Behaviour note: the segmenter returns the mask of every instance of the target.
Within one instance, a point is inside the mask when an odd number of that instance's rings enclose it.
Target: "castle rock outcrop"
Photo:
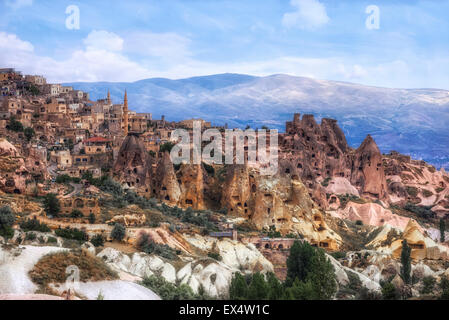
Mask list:
[[[280,159],[289,161],[292,165],[284,172],[299,177],[312,192],[313,199],[323,207],[327,207],[326,192],[321,186],[322,183],[336,177],[344,178],[357,188],[359,194],[381,199],[387,199],[387,186],[382,166],[382,156],[373,138],[369,135],[357,150],[350,148],[347,143],[344,134],[337,124],[336,120],[324,118],[319,125],[312,115],[304,115],[301,119],[299,114],[295,114],[293,122],[287,122],[285,134],[280,135]]]

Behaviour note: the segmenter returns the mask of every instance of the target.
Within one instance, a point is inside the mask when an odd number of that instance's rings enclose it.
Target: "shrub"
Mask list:
[[[0,228],[7,227],[11,227],[14,223],[16,219],[14,214],[10,207],[8,206],[4,206],[0,208]]]
[[[37,237],[35,233],[31,232],[27,232],[29,233],[26,233],[25,240],[32,241],[36,240]]]
[[[27,140],[27,141],[31,141],[31,140],[35,134],[35,132],[33,128],[29,127],[28,127],[24,129],[24,135]]]
[[[269,231],[267,233],[267,237],[272,238],[281,238],[282,236],[280,232],[275,229],[277,228],[273,225],[269,227]]]
[[[355,223],[356,225],[361,226],[363,225],[363,221],[361,220],[357,220]]]
[[[56,178],[56,183],[63,184],[68,183],[72,181],[72,179],[69,175],[65,174],[61,175],[58,175]]]
[[[20,222],[20,224],[19,224],[22,230],[26,232],[31,231],[36,231],[45,233],[51,231],[47,224],[41,222],[35,218],[33,219],[28,219],[24,221]]]
[[[52,244],[57,243],[57,239],[54,237],[48,237],[47,239],[47,243],[54,243]]]
[[[105,241],[102,235],[98,234],[93,237],[92,238],[90,241],[95,247],[102,247],[104,245],[104,241]]]
[[[426,219],[432,218],[436,215],[435,214],[431,209],[433,207],[429,206],[417,206],[411,203],[407,203],[404,207],[404,209],[411,212],[416,214],[420,217]]]
[[[221,255],[219,253],[215,252],[209,252],[208,254],[208,258],[209,257],[218,261],[221,261],[222,259]]]
[[[72,210],[72,211],[70,215],[71,218],[78,218],[83,217],[83,213],[79,210],[76,209]]]
[[[391,282],[387,282],[382,285],[382,296],[383,300],[398,300],[399,298],[399,293]]]
[[[101,181],[101,182],[99,186],[98,186],[102,191],[118,196],[122,195],[124,193],[123,189],[120,184],[109,177],[108,177]]]
[[[433,291],[436,283],[436,279],[435,278],[431,276],[426,276],[428,277],[424,277],[422,281],[423,282],[423,286],[421,290],[421,294],[431,294]]]
[[[426,198],[432,196],[433,194],[434,193],[426,189],[422,189],[422,193]]]
[[[88,217],[88,220],[90,224],[94,224],[96,222],[96,218],[94,214],[92,213],[90,213]]]
[[[338,252],[334,252],[330,253],[331,256],[338,260],[341,259],[345,258],[346,257],[346,253],[344,252],[336,251]]]
[[[363,287],[363,285],[359,277],[356,273],[350,271],[346,271],[347,276],[349,281],[348,286],[351,290],[358,291]]]
[[[50,193],[45,196],[45,197],[43,201],[45,213],[49,216],[57,217],[59,215],[60,211],[60,205],[59,200],[54,193]]]
[[[160,152],[162,153],[166,152],[170,153],[172,149],[175,145],[175,144],[171,142],[167,142],[163,144],[160,147]]]
[[[68,227],[64,229],[59,228],[55,230],[55,234],[60,237],[71,240],[75,240],[83,242],[88,240],[88,235],[82,230],[76,229],[72,229]]]
[[[15,132],[21,132],[25,129],[24,128],[21,122],[16,120],[14,116],[11,116],[8,125],[5,127],[9,130]]]
[[[178,286],[167,281],[163,277],[159,276],[152,275],[152,276],[144,278],[141,284],[155,292],[161,299],[166,300],[192,300],[197,298],[190,287],[186,284],[182,284]]]
[[[328,186],[331,179],[332,178],[328,177],[320,184],[324,187],[327,187]]]
[[[440,299],[443,300],[449,300],[449,280],[446,276],[442,276],[440,281],[439,286],[441,290],[441,294]]]
[[[144,252],[148,254],[155,254],[168,259],[172,260],[177,259],[177,255],[175,250],[165,244],[159,244],[154,242],[151,238],[149,234],[145,232],[141,232],[136,242],[136,246],[139,250]]]
[[[418,195],[418,189],[414,187],[408,186],[407,185],[406,190],[407,192],[410,196],[415,197]]]
[[[111,236],[114,240],[121,241],[123,240],[126,234],[126,229],[122,224],[116,223],[114,226],[113,230],[111,232]]]
[[[8,238],[12,238],[14,234],[14,230],[11,228],[14,223],[16,219],[14,214],[10,207],[8,206],[4,206],[0,208],[0,236],[2,236],[8,239]]]
[[[382,295],[376,291],[370,290],[367,288],[363,286],[359,291],[356,297],[357,300],[380,300],[382,297]]]

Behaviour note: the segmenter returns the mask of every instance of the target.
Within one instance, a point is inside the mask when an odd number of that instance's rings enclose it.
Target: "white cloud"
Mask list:
[[[68,59],[58,60],[48,57],[40,56],[35,53],[32,45],[28,42],[20,40],[16,35],[0,32],[0,60],[5,67],[13,67],[27,74],[41,74],[45,76],[52,82],[91,81],[133,81],[151,76],[151,72],[119,52],[122,48],[122,44],[119,37],[111,33],[99,32],[91,33],[84,41],[86,48],[72,52]],[[96,39],[100,41],[96,45],[93,41]]]
[[[99,31],[95,30],[90,32],[86,39],[83,40],[83,42],[89,50],[94,50],[96,49],[112,51],[122,51],[123,47],[124,40],[116,34],[102,30]]]
[[[11,52],[18,51],[33,52],[34,48],[32,44],[26,41],[23,41],[13,34],[9,34],[5,32],[0,32],[0,49],[2,49],[2,51],[6,50],[10,50]]]
[[[292,56],[282,56],[264,60],[230,62],[208,62],[195,59],[189,48],[190,39],[174,34],[136,34],[126,38],[121,45],[120,36],[110,33],[96,31],[84,40],[86,47],[72,52],[68,58],[63,60],[37,55],[32,44],[19,38],[13,34],[0,32],[0,67],[13,67],[27,74],[43,74],[51,82],[100,81],[133,81],[153,77],[164,77],[173,79],[221,73],[237,73],[264,76],[281,73],[318,79],[346,81],[378,86],[412,88],[413,87],[440,87],[448,86],[446,71],[449,67],[449,60],[445,55],[425,60],[415,55],[404,55],[400,58],[390,61],[375,62],[354,57],[338,57],[316,58]],[[101,46],[91,42],[98,38]]]
[[[5,4],[15,10],[23,7],[30,6],[33,4],[33,0],[7,0]]]
[[[282,23],[283,26],[289,28],[296,27],[302,29],[314,29],[322,26],[328,23],[330,19],[329,18],[326,11],[326,7],[322,3],[317,0],[291,0],[290,4],[297,9],[293,12],[284,13]]]

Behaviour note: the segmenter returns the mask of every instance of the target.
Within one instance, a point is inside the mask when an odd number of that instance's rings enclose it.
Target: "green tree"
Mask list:
[[[247,298],[248,292],[248,286],[246,280],[243,275],[237,272],[234,276],[231,281],[229,292],[229,296],[231,300],[243,300]]]
[[[248,296],[247,294],[248,299],[253,300],[262,300],[267,299],[267,294],[269,290],[269,288],[265,280],[264,275],[258,272],[254,274],[253,275],[252,280],[248,288]]]
[[[308,275],[310,271],[312,271],[312,259],[315,254],[315,249],[307,242],[295,241],[290,250],[290,254],[287,260],[287,285],[292,283],[296,278],[300,281],[306,281]]]
[[[113,230],[111,232],[111,236],[114,240],[121,241],[123,240],[126,234],[126,228],[122,224],[116,223],[114,226]]]
[[[314,290],[312,285],[309,280],[306,282],[300,281],[297,277],[290,287],[286,288],[286,291],[285,298],[291,300],[310,300],[314,299]]]
[[[404,282],[404,283],[409,284],[411,279],[411,259],[410,255],[411,253],[411,249],[408,245],[407,240],[403,240],[402,244],[401,259],[402,266],[401,267],[401,276]]]
[[[14,223],[16,219],[14,214],[10,207],[8,206],[2,206],[0,209],[0,236],[2,236],[8,238],[12,238],[14,232],[11,227]]]
[[[18,132],[22,132],[24,128],[21,122],[16,120],[14,116],[11,116],[9,120],[9,122],[7,126],[7,129],[11,131]]]
[[[336,278],[333,265],[327,258],[323,250],[322,249],[318,249],[312,259],[312,269],[309,273],[307,277],[308,281],[312,284],[314,295],[314,299],[319,300],[328,300],[332,298],[337,291],[337,287]]]
[[[36,96],[40,95],[40,91],[37,86],[36,86],[32,84],[29,88],[29,92],[34,96]]]
[[[49,216],[57,217],[59,215],[60,211],[60,204],[59,200],[55,194],[51,193],[50,193],[45,196],[43,201],[45,213]]]
[[[291,289],[287,291],[289,297],[297,299],[331,299],[336,292],[337,288],[336,279],[334,269],[331,263],[327,258],[323,249],[316,249],[306,242],[295,241],[290,250],[290,254],[287,260],[287,274],[286,287]]]
[[[29,127],[28,127],[24,129],[24,133],[25,137],[27,140],[27,141],[31,141],[31,140],[35,134],[35,132],[33,128]]]
[[[88,217],[88,220],[90,224],[94,224],[96,222],[96,218],[94,214],[92,213],[90,213]]]
[[[169,141],[170,142],[163,143],[165,144],[160,145],[160,152],[162,152],[162,153],[166,151],[170,153],[172,149],[175,145],[175,144]]]
[[[397,290],[393,284],[389,282],[382,284],[382,298],[385,300],[398,300],[399,298],[399,294]]]
[[[271,272],[267,274],[267,283],[269,290],[268,296],[268,300],[279,300],[283,299],[284,293],[283,287],[282,284],[277,278],[274,273]]]
[[[443,218],[441,218],[440,221],[439,225],[440,233],[440,242],[445,242],[445,231],[446,227],[445,226],[445,222]]]

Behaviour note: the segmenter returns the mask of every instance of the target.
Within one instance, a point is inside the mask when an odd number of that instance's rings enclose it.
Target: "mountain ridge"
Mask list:
[[[149,78],[130,83],[95,82],[91,83],[81,82],[65,84],[90,93],[92,99],[104,98],[109,88],[114,103],[121,103],[125,88],[128,93],[131,110],[153,113],[155,118],[165,115],[167,119],[176,121],[188,118],[202,118],[217,124],[227,123],[232,127],[244,127],[248,124],[255,128],[264,125],[284,131],[285,121],[290,120],[294,112],[314,114],[318,120],[325,117],[337,119],[346,135],[351,146],[357,147],[367,134],[372,134],[383,153],[395,150],[429,162],[439,167],[449,168],[449,135],[446,124],[449,123],[449,90],[425,88],[413,89],[400,89],[369,86],[347,82],[322,80],[279,74],[263,77],[226,73],[173,80],[164,78]]]

